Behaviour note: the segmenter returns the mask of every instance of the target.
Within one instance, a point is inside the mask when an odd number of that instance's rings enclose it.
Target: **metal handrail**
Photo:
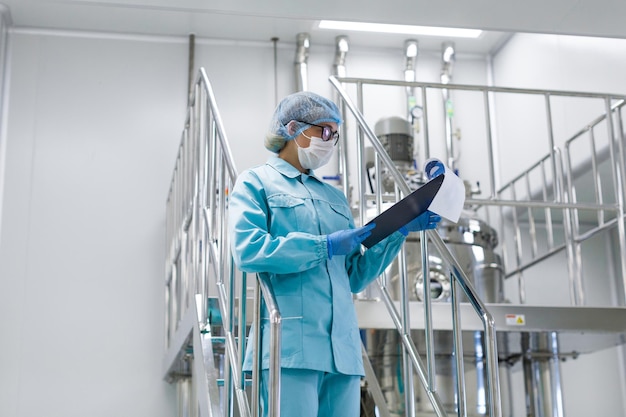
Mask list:
[[[362,109],[362,90],[364,85],[388,86],[421,89],[423,112],[422,118],[425,158],[430,157],[427,90],[456,90],[483,93],[486,128],[489,193],[485,198],[466,198],[466,206],[482,210],[488,220],[496,208],[500,208],[500,238],[507,278],[516,275],[519,279],[520,302],[525,303],[525,293],[522,272],[537,263],[565,250],[568,257],[570,280],[574,286],[571,290],[571,300],[574,305],[584,305],[584,294],[580,284],[580,273],[582,265],[580,243],[597,233],[613,228],[618,232],[621,276],[626,276],[626,231],[625,220],[626,172],[623,118],[622,113],[626,107],[626,96],[617,94],[499,87],[490,86],[417,82],[344,77],[335,79],[342,85],[354,84],[357,89],[357,102]],[[495,93],[543,97],[545,109],[547,139],[550,150],[549,154],[501,188],[496,176],[492,119]],[[602,125],[609,143],[597,154],[592,150],[592,164],[602,158],[611,161],[612,191],[616,198],[614,203],[602,201],[601,196],[597,190],[595,201],[577,202],[571,176],[583,165],[576,167],[572,165],[570,149],[572,141],[592,135],[598,125]],[[604,104],[604,110],[600,116],[594,115],[584,127],[565,141],[563,151],[556,146],[551,105],[552,98],[568,98],[601,100]],[[539,252],[536,240],[535,218],[531,209],[542,208],[545,218],[548,248],[543,252]],[[578,214],[581,210],[598,212],[598,226],[592,230],[579,230],[580,220]],[[563,215],[562,229],[566,242],[560,246],[555,246],[554,225],[560,218],[554,217],[553,208]],[[530,189],[529,176],[533,169],[544,179],[535,190]],[[512,244],[505,238],[509,230],[504,222],[505,214],[513,217]],[[526,191],[528,198],[522,199],[512,184],[518,182]],[[522,230],[524,226],[519,220],[527,219],[529,229]],[[537,201],[530,195],[534,192],[544,201]],[[528,214],[524,219],[521,211],[514,208],[525,209]],[[605,214],[613,216],[614,220],[604,221]],[[357,131],[357,140],[364,133]],[[524,253],[527,247],[531,247],[529,253]],[[524,236],[527,230],[531,236]],[[507,259],[513,253],[513,260]],[[505,197],[507,191],[512,195]]]
[[[522,271],[562,251],[566,253],[570,286],[570,296],[574,305],[583,305],[581,242],[607,229],[617,229],[622,276],[626,276],[626,233],[624,205],[626,171],[622,112],[626,96],[601,93],[495,87],[340,77],[329,77],[342,99],[341,108],[348,108],[357,123],[357,163],[363,170],[364,137],[368,139],[375,151],[376,196],[365,194],[362,176],[358,181],[358,207],[362,222],[364,217],[365,200],[374,199],[379,210],[382,206],[380,164],[384,165],[395,184],[397,194],[408,194],[408,186],[365,121],[362,111],[364,107],[363,89],[365,85],[403,87],[421,89],[423,111],[422,124],[425,158],[430,156],[427,89],[482,92],[486,125],[488,173],[491,188],[486,199],[466,198],[466,207],[483,211],[488,219],[493,208],[500,209],[501,243],[506,231],[504,220],[505,214],[512,216],[513,266],[504,272],[506,277],[518,275],[521,303],[526,302]],[[502,187],[498,187],[495,166],[495,142],[492,136],[492,127],[494,93],[535,95],[544,100],[549,154]],[[427,367],[423,365],[410,339],[406,300],[406,265],[400,260],[398,270],[402,286],[401,315],[386,289],[384,276],[378,283],[383,300],[390,311],[395,326],[402,336],[403,343],[423,383],[436,411],[441,408],[436,395],[433,374],[430,363],[433,348],[430,340],[432,329],[430,322],[428,280],[424,279],[424,299]],[[565,142],[564,151],[557,146],[552,111],[552,97],[567,97],[601,99],[604,104],[604,114],[598,117],[590,117],[591,122]],[[489,379],[497,368],[494,321],[478,298],[472,302],[474,291],[462,271],[434,231],[420,234],[422,246],[422,271],[428,270],[426,238],[447,258],[453,282],[457,282],[483,322],[487,341],[488,364],[492,368],[488,371]],[[578,202],[573,182],[572,143],[584,136],[590,136],[592,174],[595,180],[593,201]],[[615,203],[603,201],[598,171],[599,161],[607,159],[610,163]],[[547,250],[537,245],[537,230],[534,209],[543,210],[547,225]],[[552,210],[562,213],[564,244],[555,244],[553,221]],[[578,211],[597,211],[598,222],[595,227],[581,229]],[[603,129],[607,132],[608,143],[602,153],[596,153],[594,131]],[[458,314],[456,285],[452,285],[453,328],[460,329],[460,318]],[[464,415],[464,382],[459,379],[457,389],[459,415]],[[343,90],[349,83],[356,87],[356,106]],[[499,384],[495,384],[495,390],[489,392],[491,407],[495,398],[499,407]],[[543,178],[536,190],[531,187],[531,173]],[[454,349],[458,349],[462,340],[458,331],[454,338]],[[529,245],[522,240],[530,238],[530,261],[524,251]],[[463,375],[462,364],[457,356],[457,373]],[[525,211],[528,228],[522,232]],[[520,200],[524,187],[527,198]],[[490,413],[502,413],[492,407]],[[344,176],[344,190],[348,188]],[[505,251],[504,265],[508,264]],[[614,217],[606,221],[605,215]]]
[[[471,283],[438,234],[432,230],[427,232],[428,237],[451,267],[453,282],[458,283],[461,287],[483,323],[485,333],[487,357],[487,372],[489,384],[489,398],[490,416],[495,417],[502,416],[497,366],[498,362],[495,323],[484,304],[479,298]],[[445,411],[437,393],[433,386],[434,352],[427,344],[427,366],[430,371],[426,370],[410,334],[410,328],[398,312],[388,291],[383,281],[379,279],[378,281],[383,299],[390,313],[397,330],[400,334],[403,345],[426,390],[428,396],[438,416],[446,416]],[[341,99],[355,118],[359,126],[359,132],[363,132],[376,152],[377,160],[380,159],[393,177],[396,185],[403,195],[408,195],[411,190],[405,179],[399,171],[372,130],[367,124],[361,112],[348,95],[337,78],[332,76],[328,79],[338,92]],[[462,346],[454,344],[458,369],[462,369]],[[460,330],[460,323],[454,323],[453,332],[457,342],[461,343]],[[426,320],[426,334],[432,332],[432,322],[429,318],[429,311]],[[407,297],[402,297],[403,311],[409,310]],[[453,312],[458,312],[458,305],[453,304]],[[422,242],[426,243],[425,233],[422,233]],[[342,78],[340,82],[349,82],[349,79]],[[428,270],[428,265],[422,265],[423,270]],[[363,203],[361,203],[361,216],[363,216]],[[463,378],[460,372],[458,377]],[[427,262],[426,258],[421,262]]]
[[[280,390],[281,386],[280,369],[282,332],[281,325],[282,320],[279,307],[272,287],[266,274],[257,274],[255,294],[255,307],[254,334],[255,352],[257,353],[253,358],[253,410],[259,409],[256,401],[259,397],[258,393],[260,364],[260,356],[262,351],[261,344],[261,329],[260,322],[261,312],[260,293],[267,306],[270,327],[270,343],[269,341],[270,350],[269,367],[268,414],[269,417],[280,417]]]
[[[175,362],[187,356],[174,351],[187,349],[183,342],[173,344],[174,337],[184,341],[198,327],[201,337],[194,336],[191,345],[196,360],[208,361],[207,355],[212,355],[211,340],[206,339],[214,324],[208,312],[208,299],[212,296],[217,297],[225,350],[221,367],[224,383],[220,400],[223,415],[231,415],[234,405],[232,396],[234,392],[240,417],[257,416],[258,406],[251,410],[246,389],[246,378],[242,368],[246,342],[248,292],[246,274],[236,268],[231,255],[227,229],[228,209],[228,193],[234,185],[238,175],[212,87],[205,70],[201,68],[193,87],[184,128],[168,195],[166,223],[167,252],[166,267],[167,336],[168,358],[166,379],[171,380]],[[199,391],[188,400],[196,399],[199,403],[189,405],[199,410],[201,416],[216,416],[216,398],[205,401],[208,377],[210,386],[217,386],[216,375],[195,362],[190,376],[202,382],[194,385]],[[280,416],[278,389],[280,382],[280,348],[271,353],[269,408],[271,417]],[[270,306],[273,345],[280,347],[280,313],[270,287],[258,280],[266,306]],[[253,370],[253,394],[258,396],[258,377]],[[251,322],[253,328],[261,317],[257,313]],[[195,324],[191,327],[189,317],[195,318]],[[258,399],[254,396],[253,403],[258,405]]]
[[[582,242],[599,233],[616,227],[620,236],[619,240],[622,254],[625,250],[623,243],[626,239],[622,228],[623,221],[626,217],[623,208],[623,187],[620,183],[623,176],[623,151],[617,152],[612,149],[622,144],[623,140],[615,134],[612,120],[614,115],[621,121],[621,113],[626,107],[626,102],[622,99],[612,104],[609,95],[600,95],[605,101],[606,113],[593,119],[564,142],[564,152],[557,148],[502,186],[498,191],[498,199],[487,203],[477,200],[472,200],[473,204],[497,205],[524,208],[528,210],[528,220],[532,230],[534,223],[534,215],[530,208],[544,208],[546,231],[548,238],[547,250],[541,254],[537,253],[537,236],[531,233],[531,259],[523,263],[521,243],[517,245],[516,252],[515,267],[507,271],[506,276],[510,277],[519,274],[554,254],[564,250],[568,251],[568,265],[571,285],[570,297],[574,305],[584,305],[584,292],[582,288],[582,261],[578,247]],[[593,180],[594,202],[578,203],[574,183],[577,170],[581,171],[584,167],[575,168],[572,158],[573,146],[588,138],[589,161],[584,164],[590,166]],[[609,160],[614,183],[614,194],[617,198],[615,203],[604,202],[602,191],[598,165],[605,159]],[[561,209],[563,214],[563,230],[566,242],[555,247],[551,209]],[[597,225],[581,232],[579,211],[593,211],[597,213]],[[602,124],[606,125],[608,133],[608,148],[598,153],[596,132]],[[515,198],[515,186],[521,183],[526,183],[526,195],[524,200],[511,201],[500,197],[509,191]],[[529,186],[530,177],[535,171],[540,171],[542,180],[540,194]],[[553,160],[559,166],[551,180],[545,176],[545,164]],[[516,212],[511,211],[517,229],[518,228]],[[543,200],[535,202],[533,193]],[[610,220],[604,219],[607,213],[614,217]],[[622,261],[622,271],[626,272],[626,266]]]
[[[242,370],[242,355],[245,350],[245,328],[247,323],[245,311],[247,297],[246,274],[242,273],[241,291],[239,297],[239,340],[237,344],[233,334],[234,328],[230,321],[234,316],[235,300],[235,284],[236,270],[230,251],[229,240],[226,232],[227,218],[227,198],[218,199],[221,190],[225,193],[234,185],[237,175],[229,145],[219,114],[212,88],[204,69],[200,69],[201,84],[205,90],[211,111],[215,119],[215,137],[219,139],[219,147],[222,151],[221,155],[217,155],[214,143],[212,147],[215,160],[214,166],[219,165],[218,157],[224,165],[228,172],[215,170],[207,180],[220,185],[221,189],[208,194],[208,205],[204,208],[207,230],[211,236],[210,219],[215,220],[213,233],[207,249],[212,250],[212,258],[214,262],[220,309],[224,320],[224,326],[227,336],[227,349],[233,380],[232,386],[237,396],[239,411],[242,416],[255,415],[258,408],[250,408],[245,390],[244,376]],[[280,357],[281,317],[275,297],[270,285],[259,276],[257,283],[270,313],[271,332],[270,379],[268,416],[273,417],[280,417]],[[258,404],[258,368],[253,369],[253,404]],[[260,303],[255,295],[255,302],[257,311],[253,318],[253,327],[260,328]],[[219,216],[209,212],[211,207],[218,207]],[[257,346],[255,358],[256,363],[261,351]],[[257,333],[256,341],[261,340]],[[228,283],[223,279],[228,276]]]
[[[538,95],[562,96],[567,97],[602,98],[609,96],[617,100],[626,100],[626,95],[575,91],[540,89],[534,89],[507,87],[488,86],[464,84],[447,84],[431,82],[406,81],[366,78],[341,77],[331,76],[329,77],[335,80],[330,83],[345,84],[366,84],[386,86],[394,86],[416,88],[457,90],[481,92],[508,93]]]

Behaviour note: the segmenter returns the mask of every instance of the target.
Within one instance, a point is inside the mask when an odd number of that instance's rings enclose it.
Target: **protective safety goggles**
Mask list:
[[[337,131],[333,132],[329,126],[324,126],[311,123],[303,121],[297,120],[298,122],[311,126],[317,127],[322,129],[322,132],[321,139],[326,142],[327,141],[333,140],[335,145],[337,144],[339,137],[339,132]]]

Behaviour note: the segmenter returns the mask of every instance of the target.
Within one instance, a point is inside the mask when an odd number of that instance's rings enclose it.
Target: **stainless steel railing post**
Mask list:
[[[281,358],[281,317],[279,308],[270,282],[264,274],[259,274],[258,277],[260,287],[268,312],[268,316],[270,328],[270,344],[268,400],[268,417],[280,417],[280,412],[281,370],[280,364]]]

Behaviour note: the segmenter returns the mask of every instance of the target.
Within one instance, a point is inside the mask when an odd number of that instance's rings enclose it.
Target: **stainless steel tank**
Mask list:
[[[504,302],[503,287],[504,277],[501,257],[494,250],[498,243],[496,231],[483,221],[477,218],[470,211],[466,211],[456,224],[443,219],[439,226],[437,231],[469,278],[483,301],[489,303],[499,303]],[[429,260],[431,265],[429,273],[431,300],[438,302],[450,301],[450,281],[449,272],[444,269],[437,253],[430,249]],[[413,274],[415,299],[419,301],[423,299],[423,286],[424,275],[421,269],[421,255],[418,234],[409,237],[407,245],[407,253],[410,260],[409,267],[409,277]]]
[[[498,244],[497,232],[471,210],[464,210],[458,223],[442,220],[437,231],[474,286],[482,300],[487,303],[503,303],[504,270],[501,258],[495,251]],[[398,333],[394,330],[365,329],[363,333],[366,348],[392,416],[406,416],[403,381],[402,350]],[[429,269],[425,274],[422,269],[420,233],[410,233],[405,244],[406,253],[407,275],[412,301],[422,301],[425,276],[430,282],[431,303],[450,303],[451,291],[450,274],[433,245],[429,245]],[[463,332],[464,364],[467,397],[466,404],[468,415],[478,417],[488,414],[483,332]],[[447,412],[456,413],[458,400],[455,391],[455,360],[453,356],[453,336],[451,331],[434,330],[434,337],[437,390]],[[405,175],[411,172],[411,164],[401,152],[413,150],[411,132],[407,122],[400,118],[393,118],[376,123],[375,131],[391,157]],[[503,412],[505,416],[511,416],[510,399],[510,365],[502,360],[499,365]],[[434,415],[427,396],[416,377],[416,413],[421,416]],[[400,276],[398,272],[398,263],[394,263],[389,270],[387,287],[395,301],[400,299]],[[424,331],[412,330],[411,335],[421,355],[425,355],[426,348]],[[499,353],[505,354],[507,350],[506,334],[498,334]],[[386,191],[390,186],[383,180]],[[471,192],[470,187],[466,184],[467,194]]]
[[[498,242],[495,230],[466,211],[457,224],[443,220],[438,228],[438,232],[473,284],[482,300],[489,303],[505,303],[503,296],[503,268],[500,256],[494,251]],[[377,330],[369,329],[364,332],[367,350],[392,415],[405,415],[405,407],[401,357],[401,343],[396,330]],[[423,276],[428,275],[432,302],[450,302],[451,286],[450,275],[433,246],[429,246],[429,271],[425,275],[421,267],[421,247],[418,233],[411,233],[407,239],[406,247],[407,259],[407,275],[411,291],[410,298],[414,301],[423,301]],[[487,414],[486,382],[483,332],[464,332],[463,337],[468,416],[483,416]],[[434,335],[436,370],[436,383],[439,394],[446,410],[455,414],[457,405],[452,332],[435,330]],[[416,412],[424,416],[433,414],[428,398],[418,381],[415,391],[417,395]],[[500,381],[505,415],[507,416],[509,365],[503,360],[500,364]],[[400,286],[397,265],[393,265],[388,287],[395,299],[400,300]],[[425,355],[426,347],[424,333],[418,330],[412,330],[412,337],[421,355]],[[506,352],[506,334],[499,334],[499,351]]]

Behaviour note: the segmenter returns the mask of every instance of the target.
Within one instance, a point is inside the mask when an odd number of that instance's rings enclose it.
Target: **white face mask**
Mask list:
[[[304,136],[310,139],[310,144],[308,148],[303,148],[296,142],[298,149],[298,158],[303,168],[314,170],[328,163],[332,155],[334,148],[334,140],[324,141],[318,137],[309,137],[305,135]]]

